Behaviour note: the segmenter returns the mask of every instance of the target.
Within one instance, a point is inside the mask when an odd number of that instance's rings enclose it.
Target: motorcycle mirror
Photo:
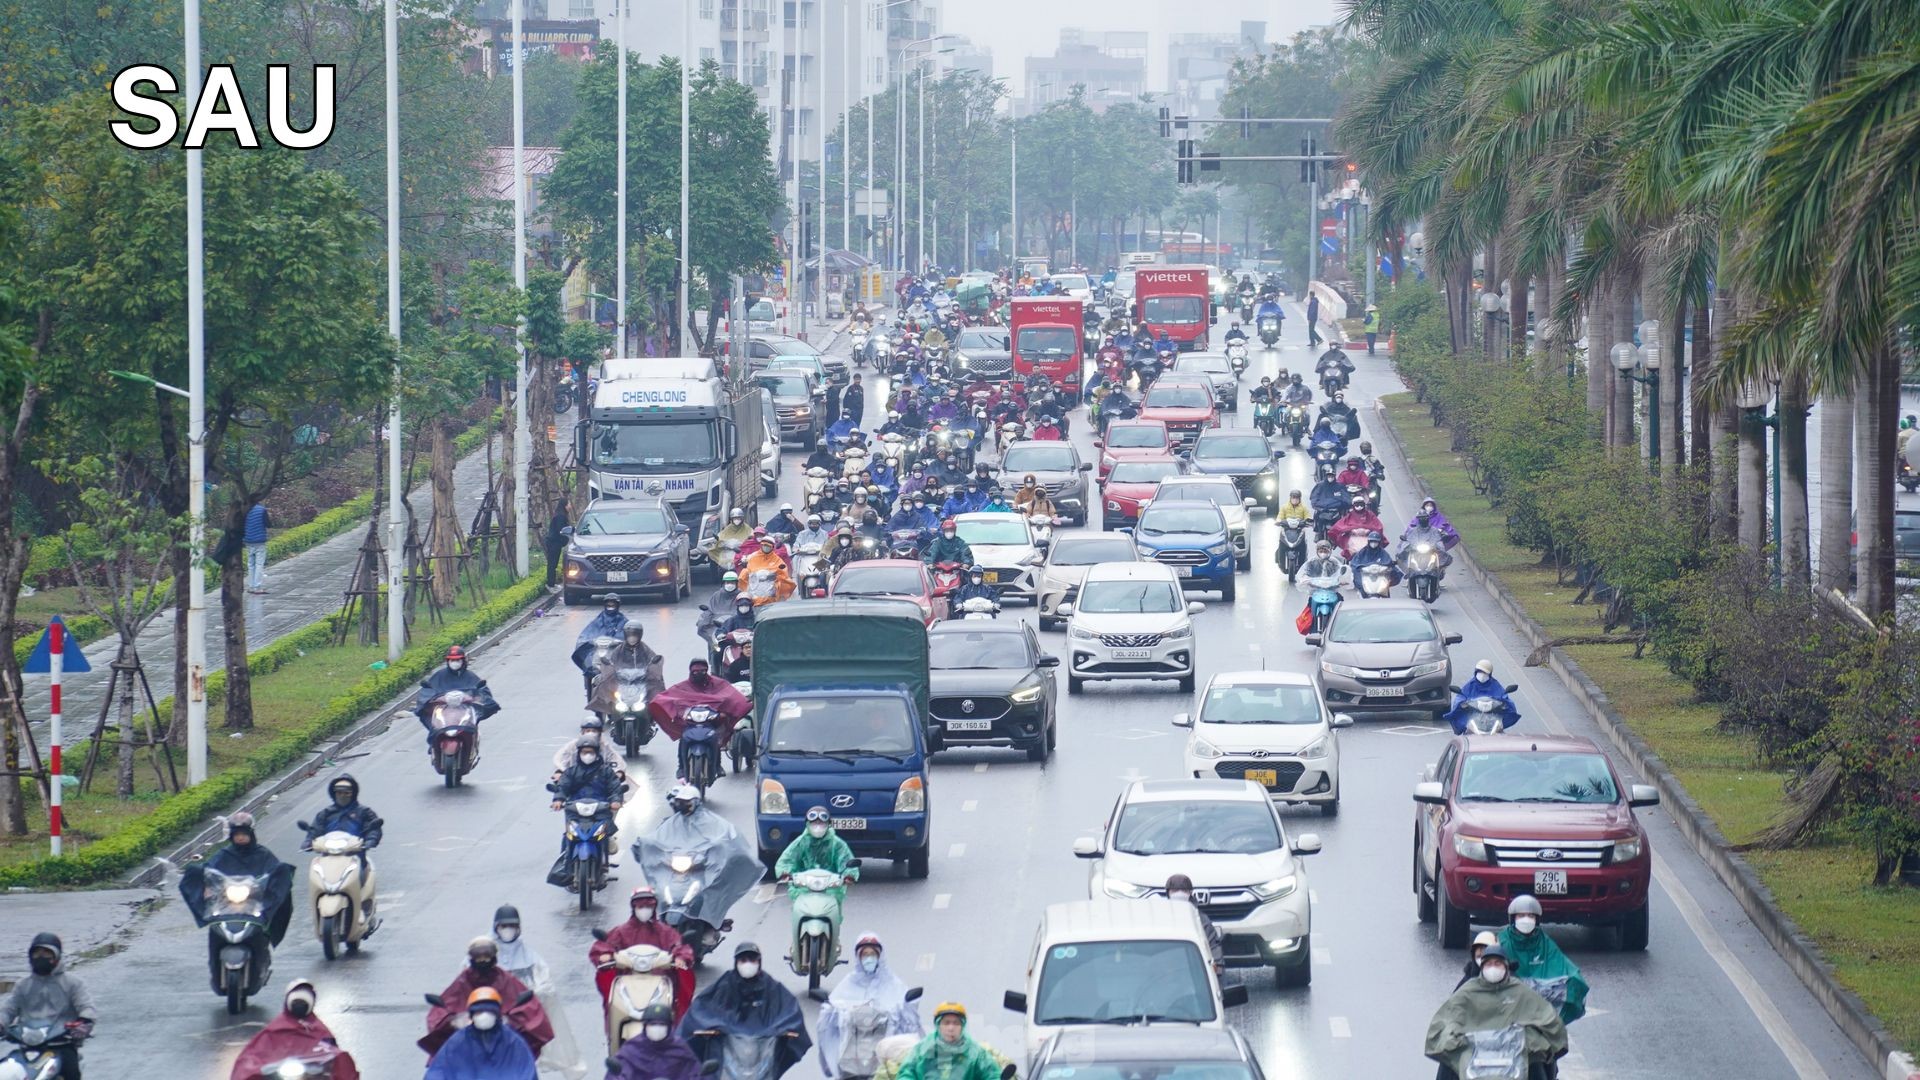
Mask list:
[[[858,858],[854,858],[847,863],[847,868],[856,870],[862,868],[862,860]]]
[[[1105,445],[1103,439],[1095,439],[1091,445],[1096,449],[1104,449]]]
[[[305,821],[296,821],[296,826],[305,831],[310,831],[311,827],[309,823]]]
[[[605,941],[609,935],[607,931],[599,928],[595,928],[590,932],[596,941]]]
[[[816,1002],[824,1004],[828,1001],[829,996],[827,991],[824,988],[816,987],[808,990],[807,994],[810,999]]]
[[[444,1003],[440,995],[432,993],[427,993],[423,995],[425,1001],[430,1005],[436,1007],[441,1007]]]
[[[1507,684],[1504,688],[1506,692],[1511,693],[1517,692],[1520,687],[1516,684]]]
[[[717,1058],[703,1063],[700,1070],[700,1075],[705,1076],[710,1076],[717,1075],[721,1068],[722,1062]]]
[[[515,1000],[514,1007],[526,1005],[534,999],[535,995],[534,991],[530,990],[524,990]]]
[[[911,987],[903,994],[903,1001],[912,1002],[918,1000],[923,996],[924,992],[923,987]]]
[[[1449,692],[1456,694],[1460,694],[1462,692],[1460,687],[1456,685],[1450,685],[1448,688]]]
[[[1001,1080],[1013,1080],[1017,1073],[1017,1068],[1013,1063],[1009,1063],[1002,1068],[1001,1075]]]

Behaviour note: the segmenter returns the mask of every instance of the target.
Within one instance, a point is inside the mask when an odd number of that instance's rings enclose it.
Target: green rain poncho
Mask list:
[[[1471,1049],[1468,1032],[1495,1031],[1514,1026],[1523,1027],[1529,1059],[1536,1061],[1552,1060],[1565,1053],[1568,1044],[1566,1029],[1552,1005],[1528,986],[1511,976],[1496,986],[1479,977],[1472,978],[1442,1004],[1429,1025],[1424,1048],[1425,1057],[1451,1066],[1459,1075],[1466,1076],[1467,1056]]]
[[[824,836],[816,839],[805,831],[789,845],[776,863],[775,878],[784,878],[806,870],[823,869],[856,880],[859,876],[858,868],[848,868],[854,857],[849,847],[830,827]],[[795,896],[806,891],[797,885],[789,885],[789,895]],[[838,900],[844,903],[845,888],[831,890]]]
[[[1578,968],[1558,947],[1544,929],[1537,927],[1532,934],[1522,935],[1509,924],[1498,931],[1498,943],[1509,958],[1513,977],[1528,980],[1550,980],[1566,977],[1564,1004],[1559,1004],[1559,1015],[1564,1022],[1570,1023],[1582,1017],[1589,988]]]
[[[897,1074],[898,1080],[1000,1080],[1003,1066],[992,1051],[966,1036],[964,1022],[958,1043],[948,1044],[942,1039],[937,1029],[918,1044],[901,1065]]]

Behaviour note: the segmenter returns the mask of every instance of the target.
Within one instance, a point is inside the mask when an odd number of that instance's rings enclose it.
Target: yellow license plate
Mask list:
[[[1267,769],[1248,769],[1245,774],[1245,778],[1266,787],[1272,787],[1277,786],[1277,770]]]
[[[985,583],[994,584],[998,583],[1000,577],[998,573],[993,571],[987,571],[983,573],[983,580]]]

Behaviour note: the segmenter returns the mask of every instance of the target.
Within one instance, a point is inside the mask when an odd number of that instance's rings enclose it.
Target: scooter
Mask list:
[[[679,773],[688,782],[694,785],[703,798],[711,784],[719,778],[720,748],[718,743],[717,712],[709,707],[696,705],[688,708],[683,717],[685,725],[680,741]]]
[[[940,562],[935,565],[932,572],[933,594],[935,598],[945,598],[961,585],[965,568],[957,562]]]
[[[585,913],[591,906],[594,892],[604,886],[610,848],[614,835],[612,808],[609,803],[595,799],[576,799],[564,805],[566,820],[564,837],[569,889],[578,896],[578,910]],[[557,785],[549,784],[547,790],[554,791]]]
[[[889,545],[890,557],[896,559],[920,559],[923,530],[917,529],[897,529],[889,533]]]
[[[1271,438],[1276,430],[1273,406],[1270,400],[1264,399],[1254,401],[1253,420],[1254,424],[1264,437]]]
[[[1911,462],[1901,461],[1896,479],[1899,485],[1909,493],[1920,491],[1920,468]]]
[[[1356,584],[1358,595],[1363,598],[1387,598],[1391,596],[1392,572],[1390,567],[1380,564],[1371,564],[1361,568]]]
[[[1333,479],[1337,472],[1337,467],[1340,457],[1340,451],[1332,446],[1321,445],[1313,451],[1315,466],[1315,479],[1317,483]]]
[[[1444,574],[1444,553],[1436,544],[1426,541],[1412,543],[1402,554],[1401,560],[1409,594],[1412,598],[1431,604],[1436,600],[1440,581]]]
[[[722,676],[730,682],[742,681],[751,675],[751,645],[754,631],[747,629],[736,629],[723,636],[720,656]]]
[[[248,998],[263,989],[271,973],[271,947],[265,902],[267,882],[250,875],[225,875],[210,867],[205,870],[204,908],[208,916],[209,935],[217,949],[219,964],[217,979],[218,992],[225,997],[229,1015],[238,1015],[245,1010]]]
[[[1281,567],[1291,584],[1307,559],[1306,522],[1295,520],[1281,521],[1282,532],[1281,545]]]
[[[361,941],[379,928],[380,920],[372,915],[374,895],[374,868],[366,857],[362,838],[344,831],[331,831],[316,837],[310,845],[314,855],[309,872],[309,894],[315,920],[315,931],[327,960],[334,960],[340,951],[357,952]],[[310,826],[305,822],[297,822],[303,831]]]
[[[871,358],[868,348],[871,335],[867,329],[863,327],[852,330],[851,341],[852,354],[856,362],[864,366],[870,363]]]
[[[1305,405],[1296,404],[1287,407],[1285,417],[1285,425],[1292,444],[1297,448],[1309,432],[1309,420],[1308,411]]]
[[[671,954],[650,944],[637,944],[618,951],[600,966],[615,972],[606,996],[604,1021],[610,1054],[615,1054],[626,1041],[641,1035],[643,1010],[654,1004],[674,1005],[674,987],[671,973]],[[595,940],[606,940],[606,930],[594,929]]]
[[[466,691],[448,691],[428,704],[435,769],[443,777],[445,788],[461,787],[464,776],[475,768],[478,762],[478,711]]]
[[[1342,597],[1338,590],[1339,576],[1337,572],[1308,578],[1307,583],[1310,588],[1309,603],[1312,619],[1308,633],[1323,634],[1335,608],[1342,602]]]
[[[1464,717],[1464,734],[1498,734],[1517,723],[1519,716],[1510,699],[1504,701],[1488,694],[1469,698],[1461,698],[1462,691],[1459,686],[1450,686],[1449,690],[1456,696],[1455,705],[1443,717],[1452,724],[1457,714]],[[1518,691],[1518,684],[1506,684],[1504,688],[1509,696]]]
[[[613,697],[614,712],[601,716],[617,744],[621,745],[626,756],[637,756],[655,733],[654,723],[647,711],[649,695],[647,686],[648,672],[646,668],[622,667],[615,672],[616,685]]]
[[[56,1080],[61,1074],[60,1050],[78,1042],[61,1021],[48,1019],[18,1021],[4,1031],[4,1038],[20,1047],[0,1060],[0,1080]]]
[[[1275,346],[1280,336],[1280,319],[1269,316],[1260,318],[1258,325],[1258,335],[1266,347],[1271,348]]]
[[[683,941],[693,952],[692,964],[696,967],[721,943],[724,934],[732,930],[733,920],[725,918],[716,926],[691,914],[691,902],[703,890],[707,869],[697,855],[677,851],[668,857],[668,869],[672,877],[658,889],[662,908],[660,917],[681,935]]]
[[[794,973],[808,977],[809,989],[818,988],[823,980],[840,962],[840,933],[842,906],[837,890],[843,890],[848,880],[840,874],[822,869],[811,869],[792,875],[791,883],[802,891],[794,896],[792,904],[792,941],[789,961]],[[849,866],[857,869],[861,863],[855,859]]]
[[[1243,376],[1248,362],[1246,344],[1242,341],[1235,341],[1227,344],[1226,351],[1230,365],[1236,379]]]
[[[1001,609],[998,603],[983,597],[973,597],[963,602],[960,606],[962,620],[996,620]]]

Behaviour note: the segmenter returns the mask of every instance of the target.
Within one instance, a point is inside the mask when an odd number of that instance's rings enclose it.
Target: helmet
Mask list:
[[[1475,671],[1488,677],[1492,677],[1494,670],[1491,660],[1482,658],[1475,665]]]
[[[254,838],[255,832],[255,820],[252,814],[242,811],[227,817],[228,836],[230,840],[237,833],[244,831],[248,834],[250,839]]]
[[[591,751],[597,754],[600,748],[600,740],[598,736],[588,735],[579,738],[576,742],[576,751],[583,752]]]
[[[1529,894],[1523,894],[1513,898],[1508,906],[1507,913],[1510,918],[1517,915],[1525,914],[1539,917],[1542,913],[1542,907],[1536,896]]]
[[[657,1023],[672,1024],[673,1012],[671,1005],[656,1002],[647,1006],[642,1012],[641,1019],[643,1024],[652,1024]]]
[[[1368,539],[1370,543],[1384,543],[1384,537],[1382,533],[1377,531],[1371,531],[1368,535]]]
[[[700,804],[701,798],[699,790],[689,783],[683,781],[673,786],[667,794],[667,799],[672,807],[677,811],[681,811],[685,803],[685,812],[689,812]]]
[[[469,1011],[489,1007],[499,1012],[503,1008],[501,995],[494,989],[490,987],[480,987],[473,990],[468,996],[466,1004]]]
[[[1297,499],[1301,498],[1302,494],[1301,490],[1296,488],[1290,491],[1290,498]]]
[[[509,925],[519,925],[522,919],[516,907],[512,905],[502,905],[496,909],[493,920],[494,926]]]
[[[1167,879],[1165,888],[1169,892],[1184,890],[1190,892],[1194,889],[1189,875],[1175,873]]]
[[[1355,495],[1351,500],[1351,506],[1355,508],[1365,507],[1367,501],[1363,495]]]
[[[957,521],[951,517],[947,517],[940,522],[942,530],[951,529],[957,529]]]
[[[1498,944],[1496,938],[1496,943],[1487,947],[1481,958],[1483,964],[1489,959],[1498,959],[1511,965],[1511,961],[1502,945]]]
[[[329,794],[333,794],[342,788],[347,789],[351,797],[357,799],[359,788],[358,782],[349,774],[343,773],[331,781],[328,786]]]
[[[489,936],[480,936],[471,940],[467,948],[467,953],[470,958],[474,958],[482,956],[498,956],[498,944]]]
[[[806,521],[809,527],[816,527],[820,525],[823,519],[816,513],[811,513],[807,516]],[[730,571],[729,576],[733,576],[737,581],[737,575],[733,575]]]
[[[460,661],[464,662],[465,656],[463,649],[457,645],[449,647],[445,657],[446,661],[450,663],[456,661]]]
[[[964,1023],[967,1018],[967,1013],[964,1005],[957,1002],[950,1001],[941,1003],[935,1007],[933,1014],[936,1024],[943,1018],[950,1015],[956,1016]]]
[[[792,503],[787,502],[780,505],[780,511],[789,513],[793,511],[794,507]]]
[[[629,897],[629,908],[644,901],[654,903],[657,907],[658,901],[655,891],[649,886],[641,885],[632,890]]]
[[[1471,943],[1472,947],[1488,947],[1495,946],[1498,941],[1498,935],[1492,931],[1483,931],[1476,935]]]
[[[721,579],[723,584],[737,584],[739,578],[737,572],[729,570],[723,574]],[[810,515],[810,518],[817,519],[817,515]]]
[[[639,619],[634,618],[626,621],[623,626],[623,636],[637,638],[644,638],[644,626]]]
[[[885,951],[880,939],[875,933],[865,933],[856,941],[855,948],[856,954],[861,948],[871,947],[879,951]]]
[[[805,821],[809,823],[818,822],[830,822],[830,814],[825,806],[815,806],[808,809],[805,813]]]
[[[730,511],[729,516],[730,520],[740,521],[744,521],[744,508],[736,507]]]

